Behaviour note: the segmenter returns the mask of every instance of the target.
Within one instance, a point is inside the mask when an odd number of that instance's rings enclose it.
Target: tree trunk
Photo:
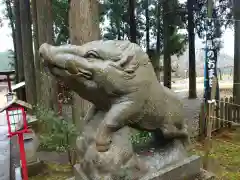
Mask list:
[[[150,48],[150,31],[149,33],[150,28],[149,13],[149,0],[145,0],[145,11],[146,25],[146,52],[148,52]]]
[[[190,0],[188,0],[187,4],[188,8],[188,28],[189,46],[189,99],[194,99],[197,97],[196,88],[196,75],[195,50],[195,39],[194,28],[194,24],[193,9],[194,1]]]
[[[16,33],[16,29],[14,21],[15,17],[14,18],[13,12],[12,5],[10,0],[5,0],[5,2],[7,10],[7,16],[9,17],[11,29],[12,31],[12,35],[14,50],[14,61],[15,77],[15,83],[18,83],[19,81],[19,72],[18,72],[19,70],[18,65],[17,54]],[[18,98],[20,94],[18,92]]]
[[[240,29],[240,1],[238,0],[233,0],[233,7],[234,15],[234,19],[236,19],[235,23],[234,32],[235,30],[234,41],[234,76],[233,93],[233,95],[235,103],[240,104],[240,70],[239,72],[240,66],[240,33],[239,35]]]
[[[156,51],[156,62],[157,60],[156,64],[155,71],[158,81],[160,82],[160,47],[161,49],[160,45],[161,37],[160,38],[161,34],[161,16],[160,18],[161,12],[161,2],[162,1],[158,0],[157,7],[157,16],[156,14],[157,22],[157,36]]]
[[[17,69],[18,77],[17,82],[20,82],[25,81],[24,74],[24,69],[23,56],[22,45],[21,30],[21,26],[20,11],[20,7],[19,0],[14,0],[14,5],[15,23],[15,41],[16,47],[15,51],[17,64]],[[18,98],[25,101],[26,99],[26,94],[24,90],[24,88],[22,88],[18,90],[18,95],[17,93]]]
[[[33,29],[33,33],[34,51],[34,56],[35,66],[36,82],[37,98],[38,102],[40,100],[41,88],[41,82],[40,78],[41,78],[40,59],[38,53],[39,46],[38,33],[38,29],[37,12],[37,0],[32,0],[32,13]]]
[[[164,59],[164,86],[171,88],[171,56],[169,50],[169,43],[170,39],[169,28],[168,18],[169,8],[168,1],[164,1],[163,4],[163,34],[164,40],[163,44],[164,48],[163,47]]]
[[[57,81],[50,73],[46,73],[44,70],[43,64],[39,62],[39,58],[37,58],[36,67],[40,69],[40,90],[38,103],[47,109],[52,109],[56,112],[58,112],[58,103],[57,96],[58,92],[57,87]],[[40,45],[46,42],[50,44],[53,44],[53,40],[54,36],[53,31],[53,27],[52,6],[52,0],[40,0],[42,1],[37,0],[36,2],[37,8],[37,19],[38,33],[38,37],[39,45]]]
[[[117,30],[117,39],[120,40],[121,40],[121,31],[119,27]]]
[[[130,20],[129,18],[130,32],[130,41],[134,43],[137,43],[136,32],[136,26],[135,11],[135,2],[136,4],[135,0],[128,0],[129,2],[129,14]]]
[[[32,37],[30,11],[30,1],[28,0],[23,0],[25,1],[20,1],[20,10],[21,26],[22,44],[23,56],[24,72],[26,87],[25,85],[26,91],[26,96],[27,102],[33,105],[37,104],[36,103],[36,82],[34,68],[34,59],[33,52]]]
[[[70,6],[69,17],[69,26],[70,38],[71,44],[80,45],[81,45],[90,41],[96,40],[100,39],[99,17],[99,5],[97,0],[86,0],[82,1],[76,0],[71,0]],[[90,103],[84,100],[76,94],[74,92],[73,101],[73,120],[79,130],[83,129],[84,122],[81,120],[85,117],[86,112],[90,105]],[[77,23],[77,22],[81,22],[82,23]]]
[[[116,25],[117,35],[117,39],[120,40],[122,39],[121,30],[121,21],[122,23],[121,19],[122,21],[121,17],[116,17],[115,19]],[[120,6],[119,2],[117,1],[113,3],[116,3],[116,6]]]
[[[116,24],[117,28],[116,26],[117,30],[117,39],[120,40],[121,40],[121,22],[119,18],[116,20]]]

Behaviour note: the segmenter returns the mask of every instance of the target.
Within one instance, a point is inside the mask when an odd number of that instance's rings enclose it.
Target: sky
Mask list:
[[[9,21],[6,19],[4,19],[3,22],[3,27],[0,28],[0,52],[6,51],[10,49],[13,49],[13,44],[11,34],[11,29],[9,26]],[[231,56],[233,56],[234,52],[234,34],[233,30],[229,29],[227,29],[223,35],[222,39],[223,45],[221,52]],[[3,12],[5,6],[2,2],[2,0],[0,0],[0,16],[1,18],[4,17]],[[196,48],[202,48],[204,45],[200,43],[203,41],[197,38],[196,41]],[[187,1],[185,0],[179,0],[182,2]]]

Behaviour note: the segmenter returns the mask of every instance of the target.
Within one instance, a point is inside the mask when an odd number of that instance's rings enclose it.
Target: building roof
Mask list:
[[[0,71],[5,71],[14,70],[13,62],[14,62],[13,56],[11,52],[9,51],[5,51],[7,52],[0,52]]]
[[[26,102],[22,101],[16,98],[18,97],[14,96],[13,100],[4,105],[0,110],[0,113],[4,111],[8,108],[13,105],[19,105],[23,107],[28,109],[32,109],[32,105]]]

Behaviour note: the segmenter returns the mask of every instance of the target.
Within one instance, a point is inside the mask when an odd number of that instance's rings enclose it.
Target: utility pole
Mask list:
[[[233,0],[233,10],[235,22],[234,31],[235,35],[234,36],[234,71],[233,90],[233,94],[234,100],[236,104],[240,104],[240,70],[239,72],[240,66],[240,33],[239,35],[240,27],[240,1],[238,0]]]

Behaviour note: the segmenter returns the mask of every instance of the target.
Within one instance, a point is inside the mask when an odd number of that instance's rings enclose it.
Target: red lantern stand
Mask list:
[[[20,154],[20,163],[22,174],[22,176],[23,180],[28,180],[28,174],[26,157],[24,145],[24,133],[28,133],[32,132],[28,129],[26,114],[25,107],[23,106],[24,104],[24,102],[19,100],[14,100],[10,102],[5,109],[7,118],[9,138],[10,138],[17,135],[18,137],[19,148]],[[8,93],[11,94],[13,93]]]

